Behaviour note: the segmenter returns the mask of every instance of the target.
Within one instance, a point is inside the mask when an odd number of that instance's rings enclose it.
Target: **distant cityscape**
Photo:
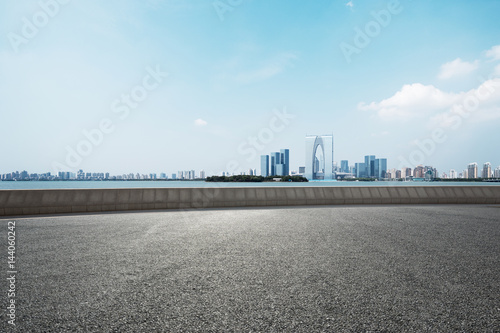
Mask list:
[[[493,168],[490,162],[484,163],[481,170],[477,162],[469,163],[460,173],[453,169],[441,173],[435,168],[431,166],[418,165],[413,167],[404,167],[400,169],[387,169],[388,162],[386,158],[378,158],[374,155],[366,155],[363,162],[357,162],[351,165],[348,160],[341,160],[339,164],[333,161],[333,135],[307,135],[306,140],[306,147],[305,166],[299,166],[298,171],[290,170],[290,149],[285,149],[260,156],[260,176],[266,177],[271,176],[279,176],[296,175],[303,176],[309,180],[347,180],[365,179],[388,180],[420,180],[447,179],[500,179],[500,166]],[[167,175],[167,173],[152,173],[146,174],[132,173],[117,175],[112,175],[108,172],[85,172],[81,169],[77,172],[61,171],[56,174],[50,172],[42,173],[30,173],[25,170],[20,172],[16,171],[0,175],[0,181],[52,181],[67,180],[90,181],[117,180],[203,180],[207,178],[206,171],[200,170],[197,174],[195,170],[180,171]],[[237,173],[241,175],[258,176],[256,169],[249,168],[247,172]],[[231,176],[236,174],[223,171],[218,175],[225,176]]]

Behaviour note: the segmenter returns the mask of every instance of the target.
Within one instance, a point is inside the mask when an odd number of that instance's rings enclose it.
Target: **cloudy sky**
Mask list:
[[[26,169],[31,172],[83,169],[90,172],[141,173],[205,169],[208,174],[259,168],[259,155],[285,148],[290,148],[291,170],[304,165],[305,134],[335,134],[335,161],[346,159],[352,164],[371,154],[388,158],[388,168],[394,168],[421,163],[437,167],[439,171],[463,170],[469,162],[500,164],[499,144],[500,140],[500,1],[428,0],[364,1],[162,0],[135,1],[121,0],[42,0],[38,1],[0,1],[0,143],[0,173]]]

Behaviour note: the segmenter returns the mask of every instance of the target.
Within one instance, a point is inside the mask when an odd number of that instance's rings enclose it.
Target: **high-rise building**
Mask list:
[[[281,172],[279,175],[284,176],[289,175],[290,168],[289,165],[289,149],[281,149],[280,152],[280,164],[284,165],[283,166],[282,174]]]
[[[204,170],[200,170],[199,175],[200,179],[204,179],[206,178],[206,174]]]
[[[490,162],[486,162],[485,164],[484,162],[482,174],[482,178],[491,178],[491,164]]]
[[[171,179],[176,180],[177,179],[177,175],[174,173],[172,173],[171,178]]]
[[[281,149],[280,152],[272,152],[270,156],[270,175],[273,175],[284,176],[289,174],[289,149]],[[261,165],[262,163],[262,156],[261,158]]]
[[[366,177],[374,177],[375,175],[375,155],[369,155],[365,156],[365,163],[366,173]]]
[[[366,170],[365,163],[355,163],[355,172],[356,178],[362,178],[366,177]]]
[[[277,175],[276,165],[279,164],[280,164],[281,154],[278,152],[272,152],[270,155],[270,175]]]
[[[326,179],[330,180],[334,179],[333,164],[333,158],[334,152],[333,147],[333,135],[306,135],[306,142],[305,170],[304,177],[310,180],[319,179],[317,180]]]
[[[409,168],[406,167],[402,169],[402,175],[404,175],[404,177],[411,177],[412,175],[412,170],[413,169]]]
[[[500,166],[496,168],[494,172],[494,178],[500,178]]]
[[[455,179],[456,177],[457,179],[457,172],[453,169],[451,169],[449,173],[449,178]]]
[[[369,163],[373,164],[373,172],[371,176],[380,179],[386,178],[387,166],[387,159],[385,158],[374,159],[373,163],[371,162]]]
[[[475,161],[474,163],[470,163],[467,168],[468,173],[468,177],[466,178],[473,179],[478,178],[478,165]]]
[[[343,173],[349,173],[349,167],[348,160],[341,160],[341,170],[339,170]]]
[[[261,155],[261,176],[266,177],[270,176],[269,171],[269,155]]]
[[[414,168],[413,173],[413,177],[416,178],[424,178],[425,176],[425,171],[423,165],[418,165],[418,166]]]

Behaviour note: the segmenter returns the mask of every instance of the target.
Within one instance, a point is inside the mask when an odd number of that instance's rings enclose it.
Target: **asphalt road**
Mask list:
[[[500,206],[473,206],[455,205],[415,206],[356,206],[256,209],[203,210],[33,217],[16,219],[16,326],[18,332],[383,332],[500,332]],[[7,219],[1,219],[0,253],[4,253],[1,285],[2,304],[0,332],[8,332],[12,326],[7,323]]]

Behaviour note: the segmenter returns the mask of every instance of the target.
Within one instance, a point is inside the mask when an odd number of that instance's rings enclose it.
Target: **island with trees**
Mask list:
[[[205,179],[206,182],[272,182],[276,181],[287,182],[309,182],[306,178],[297,175],[291,176],[271,176],[265,177],[261,176],[239,175],[235,175],[233,176],[210,176]]]

